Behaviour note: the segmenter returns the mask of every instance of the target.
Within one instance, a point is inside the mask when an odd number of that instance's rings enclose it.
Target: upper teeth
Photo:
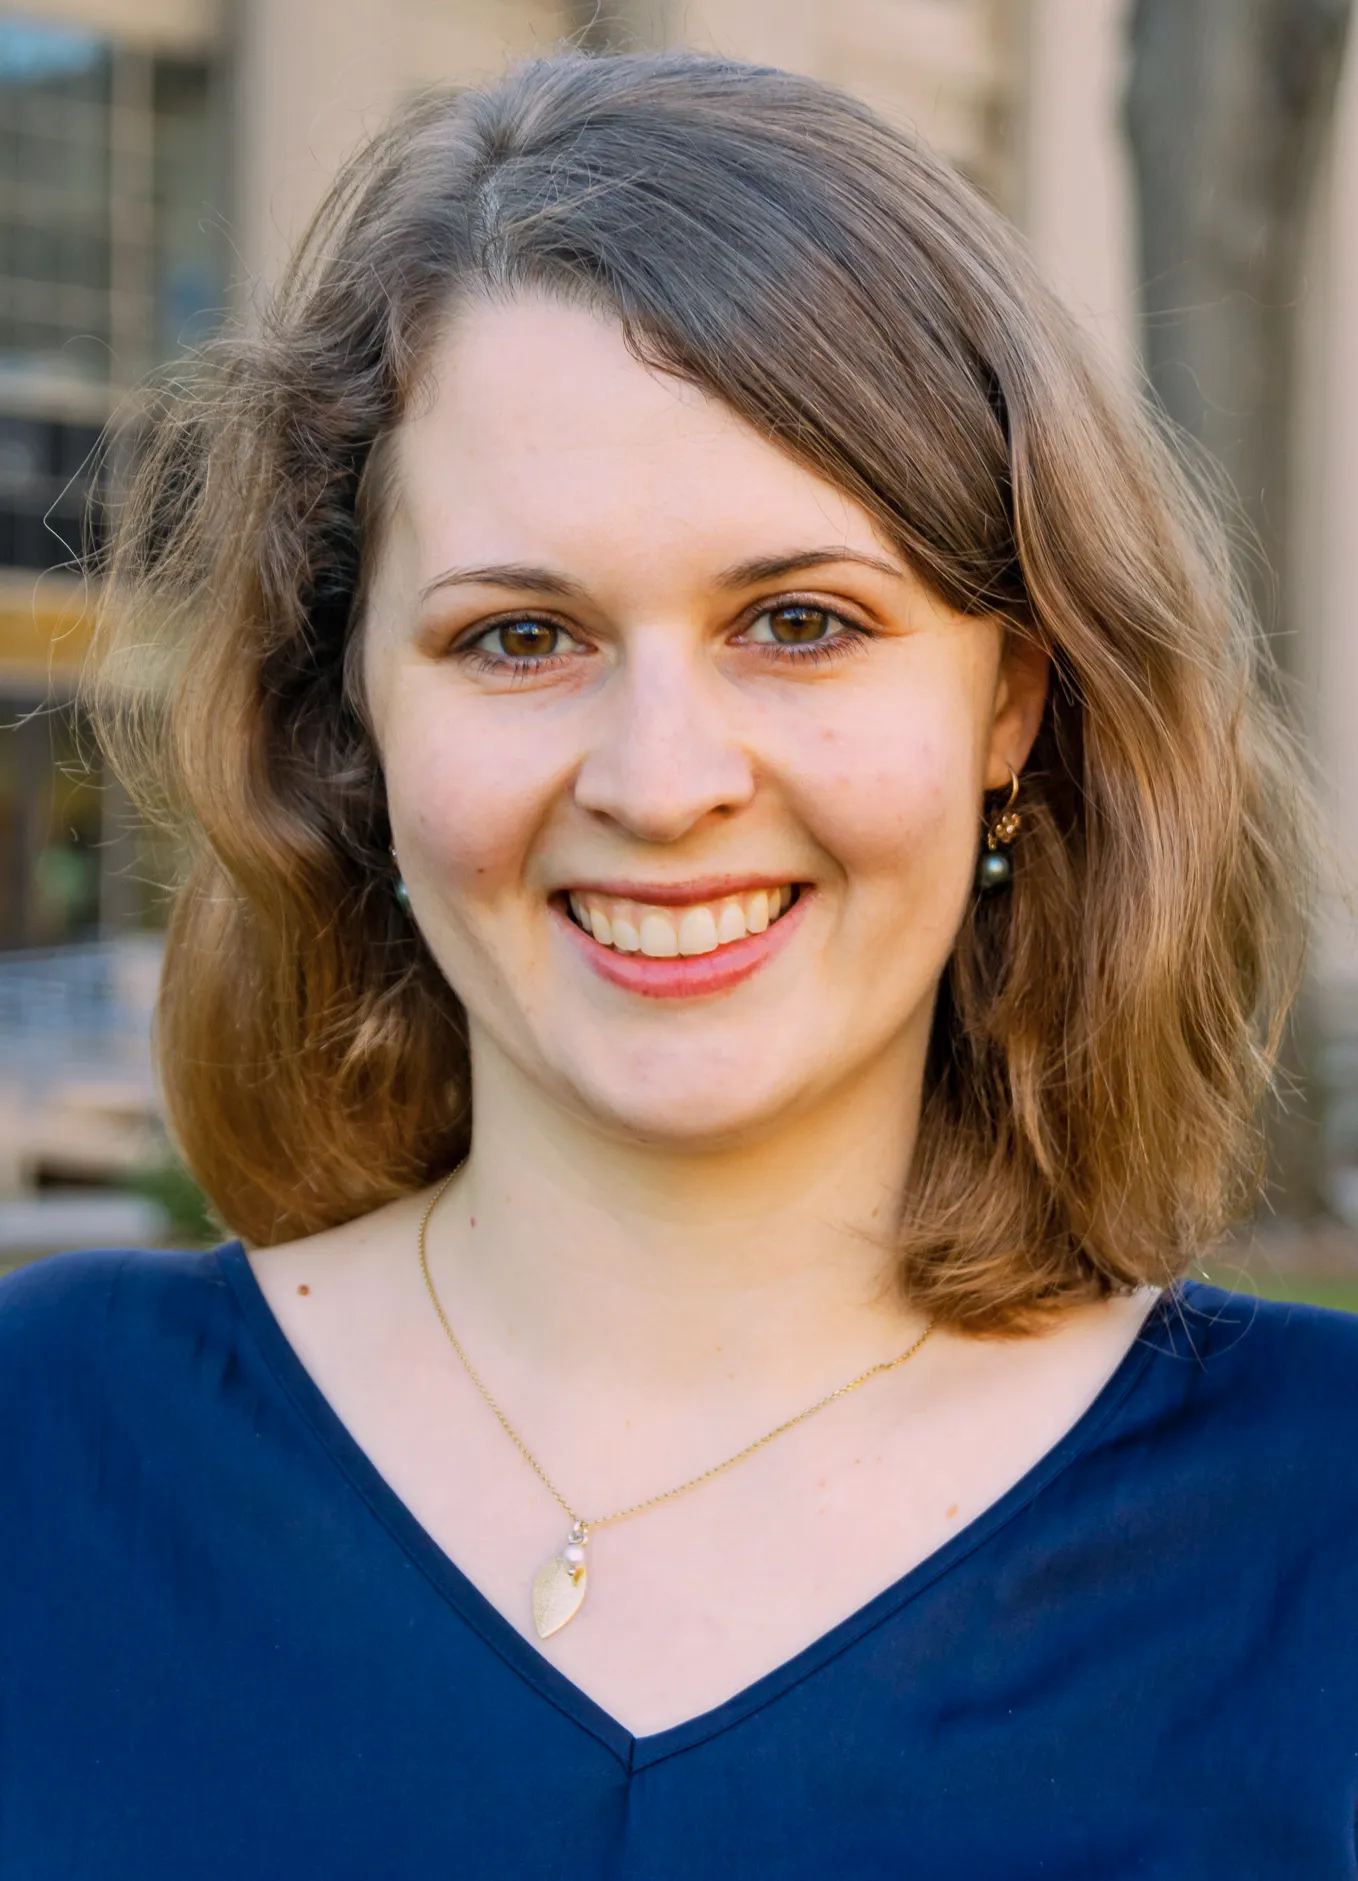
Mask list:
[[[623,952],[639,953],[656,958],[701,955],[751,934],[761,933],[787,909],[794,895],[791,884],[778,888],[752,891],[686,907],[663,907],[635,901],[570,893],[570,908],[577,922],[599,942]]]

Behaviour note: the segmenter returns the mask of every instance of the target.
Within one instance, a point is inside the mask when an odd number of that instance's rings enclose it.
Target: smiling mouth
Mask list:
[[[685,906],[669,906],[584,892],[571,892],[567,897],[571,920],[599,944],[620,954],[634,954],[656,959],[688,958],[712,954],[773,927],[798,898],[799,886],[791,883],[776,887],[751,890]]]

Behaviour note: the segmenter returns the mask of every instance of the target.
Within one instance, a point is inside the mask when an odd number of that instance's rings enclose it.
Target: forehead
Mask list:
[[[785,550],[805,542],[840,543],[869,551],[883,546],[870,516],[841,491],[764,438],[723,403],[690,384],[642,365],[630,352],[615,320],[541,297],[464,308],[442,337],[429,364],[428,389],[396,439],[393,529],[420,580],[465,554],[479,561],[551,557],[574,569],[590,562],[654,564],[657,555],[730,563],[762,549]]]

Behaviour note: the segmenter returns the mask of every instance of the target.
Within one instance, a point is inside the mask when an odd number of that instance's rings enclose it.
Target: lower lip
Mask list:
[[[587,963],[601,978],[630,992],[657,999],[697,998],[723,993],[746,981],[780,951],[800,922],[810,894],[804,889],[779,919],[760,934],[732,942],[704,955],[660,958],[621,953],[596,941],[558,907],[552,909]]]

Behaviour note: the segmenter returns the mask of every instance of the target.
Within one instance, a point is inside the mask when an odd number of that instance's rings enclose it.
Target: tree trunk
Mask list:
[[[1290,703],[1296,704],[1298,624],[1289,619],[1288,559],[1298,294],[1307,206],[1317,161],[1330,126],[1352,0],[1133,0],[1130,28],[1131,67],[1126,107],[1139,201],[1144,356],[1152,387],[1174,423],[1215,458],[1230,480],[1248,531],[1239,546],[1243,576],[1271,641]],[[1284,1098],[1271,1120],[1270,1197],[1280,1212],[1300,1219],[1320,1212],[1322,1181],[1314,1059],[1315,999],[1303,994],[1281,1066]]]

